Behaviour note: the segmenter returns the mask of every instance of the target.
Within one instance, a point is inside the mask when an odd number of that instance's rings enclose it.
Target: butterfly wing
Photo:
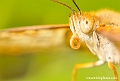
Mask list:
[[[112,41],[118,44],[120,43],[120,27],[116,26],[107,26],[103,27],[100,27],[96,29],[96,32],[104,36],[105,37],[106,37]]]
[[[68,24],[65,24],[61,25],[48,25],[32,26],[16,28],[9,29],[0,31],[0,54],[25,54],[34,52],[39,51],[45,49],[56,47],[56,46],[59,47],[62,45],[64,45],[67,40],[65,39],[68,38],[69,38],[70,32],[71,34],[69,27],[69,25]]]

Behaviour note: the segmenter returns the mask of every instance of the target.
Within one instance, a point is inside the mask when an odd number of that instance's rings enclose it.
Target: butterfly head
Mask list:
[[[69,22],[70,28],[73,34],[70,40],[70,46],[74,49],[78,49],[80,46],[80,36],[78,35],[82,34],[79,32],[85,33],[83,34],[88,34],[92,32],[94,29],[95,21],[96,17],[92,15],[88,14],[82,14],[80,9],[77,4],[76,4],[74,0],[72,0],[78,10],[78,12],[75,11],[77,10],[75,10],[69,6],[63,3],[56,0],[51,0],[53,1],[63,5],[68,8],[73,12],[69,17]],[[75,45],[74,41],[77,41],[77,44]]]
[[[97,21],[96,23],[97,17],[95,15],[89,14],[83,14],[82,16],[81,12],[76,13],[75,11],[75,13],[69,16],[69,21],[70,27],[72,31],[73,32],[77,32],[78,30],[78,33],[81,32],[85,34],[88,34],[94,31],[98,23]]]

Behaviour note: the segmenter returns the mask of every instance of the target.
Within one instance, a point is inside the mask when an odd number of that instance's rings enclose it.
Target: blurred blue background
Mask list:
[[[88,62],[97,61],[98,59],[96,56],[92,55],[90,51],[85,47],[80,47],[82,48],[78,50],[74,50],[69,47],[70,46],[66,46],[61,49],[59,47],[55,49],[44,50],[37,54],[20,55],[14,56],[16,55],[4,56],[0,56],[0,80],[3,81],[71,81],[72,75],[72,70],[74,65],[78,63],[84,63]],[[49,0],[0,0],[0,28],[3,29],[7,28],[25,26],[53,24],[64,24],[68,23],[68,14],[71,13],[71,10],[59,4],[53,2]],[[106,8],[114,10],[120,12],[120,8],[119,5],[120,1],[118,0],[76,0],[76,2],[80,8],[82,12],[89,11],[96,11],[100,9]],[[103,76],[107,76],[112,77],[113,73],[111,69],[110,70],[106,63],[104,65],[97,67],[86,69],[82,69],[78,70],[77,79],[77,81],[89,81],[85,79],[87,78],[85,77],[94,76],[98,76],[102,77]],[[71,6],[72,8],[76,9],[76,8],[72,2],[72,0],[58,0],[66,4]],[[118,74],[120,74],[120,71],[119,66],[117,66]],[[97,81],[101,81],[99,80],[94,80]],[[108,80],[111,81],[115,81],[113,80]]]

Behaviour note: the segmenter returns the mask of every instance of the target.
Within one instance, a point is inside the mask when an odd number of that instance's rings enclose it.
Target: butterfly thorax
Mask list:
[[[75,32],[80,40],[81,41],[85,42],[88,47],[93,54],[98,56],[99,59],[104,61],[116,63],[120,63],[120,52],[114,43],[101,35],[96,32],[95,30],[100,27],[100,26],[105,24],[106,23],[101,23],[101,21],[100,21],[98,16],[97,15],[88,13],[89,14],[83,14],[83,15],[79,13],[74,13],[74,14],[70,16],[70,28],[74,35]]]

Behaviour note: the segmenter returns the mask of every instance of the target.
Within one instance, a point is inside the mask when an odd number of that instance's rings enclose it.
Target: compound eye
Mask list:
[[[94,23],[93,20],[92,20],[85,18],[82,20],[81,19],[80,25],[81,31],[86,34],[90,33],[93,29],[94,24],[93,26]]]

